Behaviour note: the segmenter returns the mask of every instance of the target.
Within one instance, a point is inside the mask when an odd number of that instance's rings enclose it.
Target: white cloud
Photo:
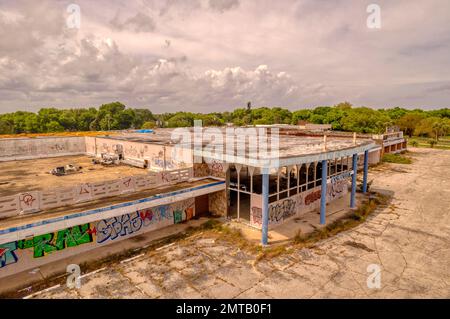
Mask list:
[[[203,111],[222,110],[244,105],[250,99],[254,105],[297,107],[333,104],[346,99],[355,104],[374,106],[448,106],[450,99],[446,89],[450,84],[448,70],[450,66],[450,3],[444,0],[379,1],[382,15],[382,29],[377,31],[366,29],[366,3],[306,0],[277,2],[266,0],[251,1],[219,0],[178,1],[142,0],[134,2],[79,1],[82,17],[81,30],[67,29],[65,22],[67,4],[53,1],[17,2],[9,0],[0,6],[0,113],[24,108],[33,110],[45,106],[93,106],[113,100],[120,100],[132,106],[146,106],[157,112],[182,110]]]

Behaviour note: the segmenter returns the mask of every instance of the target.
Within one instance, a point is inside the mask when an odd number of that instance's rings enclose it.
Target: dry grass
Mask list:
[[[379,207],[387,204],[389,197],[381,194],[376,194],[375,197],[370,199],[365,202],[356,210],[351,213],[347,216],[328,225],[322,228],[314,230],[314,231],[306,235],[302,235],[300,232],[294,237],[293,242],[298,248],[302,247],[306,247],[306,248],[314,246],[316,242],[332,237],[339,233],[353,228],[364,222],[370,214],[374,212]]]

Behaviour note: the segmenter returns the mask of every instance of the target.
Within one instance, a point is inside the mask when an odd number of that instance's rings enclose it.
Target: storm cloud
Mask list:
[[[367,7],[372,1],[342,1],[302,0],[296,1],[240,0],[214,0],[180,1],[175,0],[95,1],[79,0],[81,28],[69,28],[67,7],[73,2],[59,1],[1,1],[0,9],[0,113],[18,110],[36,110],[42,107],[87,107],[118,100],[132,107],[147,107],[156,112],[184,110],[204,112],[223,111],[243,106],[250,100],[254,106],[281,106],[293,109],[322,105],[330,105],[346,100],[358,105],[377,107],[401,106],[406,107],[449,107],[450,65],[450,2],[443,0],[378,1],[381,11],[381,29],[367,28]]]

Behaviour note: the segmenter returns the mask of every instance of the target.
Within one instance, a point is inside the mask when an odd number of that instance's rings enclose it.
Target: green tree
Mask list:
[[[154,121],[148,121],[144,123],[141,127],[143,129],[154,129],[156,126],[156,122]]]
[[[46,132],[60,132],[64,131],[64,127],[56,121],[50,121],[50,122],[46,124]]]
[[[419,113],[407,113],[397,119],[396,123],[402,131],[410,137],[412,137],[413,134],[417,126],[424,117],[424,115]]]

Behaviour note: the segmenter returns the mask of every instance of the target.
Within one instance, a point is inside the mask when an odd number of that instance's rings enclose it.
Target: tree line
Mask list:
[[[193,126],[195,120],[202,120],[204,126],[222,126],[231,123],[235,125],[280,124],[297,124],[302,121],[318,124],[331,124],[333,130],[352,131],[363,133],[383,133],[388,126],[397,125],[409,136],[424,136],[436,138],[450,134],[450,108],[445,108],[436,110],[408,109],[398,107],[383,109],[373,109],[365,107],[355,107],[346,101],[333,106],[320,106],[310,109],[304,109],[293,111],[279,107],[268,108],[268,107],[251,108],[249,103],[248,108],[237,108],[231,112],[194,113],[184,112],[153,114],[149,109],[137,108],[128,108],[119,101],[102,105],[98,108],[82,108],[70,109],[42,108],[37,113],[20,111],[0,115],[0,134],[38,133],[72,131],[85,131],[114,130],[163,127],[180,127]]]

